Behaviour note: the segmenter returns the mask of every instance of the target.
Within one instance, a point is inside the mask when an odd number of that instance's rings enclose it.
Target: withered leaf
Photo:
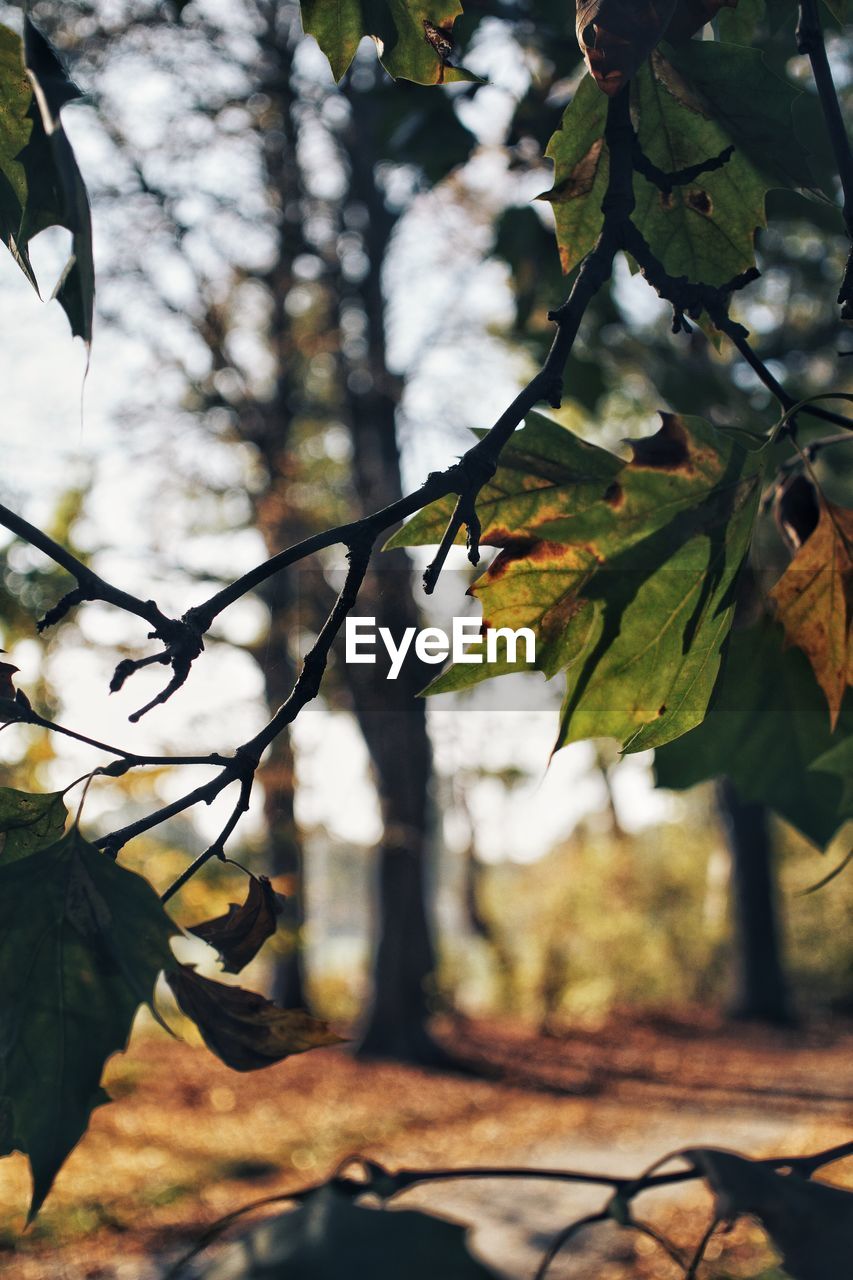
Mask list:
[[[284,1009],[259,994],[240,987],[227,985],[201,976],[190,966],[182,965],[166,974],[167,981],[182,1012],[196,1024],[206,1045],[228,1066],[237,1071],[251,1071],[270,1066],[294,1054],[344,1042],[324,1022],[299,1009]]]
[[[727,1151],[707,1149],[682,1152],[706,1177],[717,1198],[717,1214],[721,1219],[746,1215],[758,1217],[780,1254],[785,1272],[795,1280],[839,1280],[848,1274],[853,1253],[853,1193],[840,1188],[808,1180],[794,1173],[783,1175],[762,1164]]]
[[[615,95],[650,54],[662,37],[675,9],[676,0],[577,0],[576,27],[578,41],[591,75],[600,89],[609,96]]]
[[[256,877],[251,875],[246,900],[240,905],[231,903],[226,914],[190,927],[189,931],[216,949],[220,954],[225,972],[238,973],[255,957],[265,941],[276,932],[278,915],[281,909],[279,898],[266,876]]]
[[[805,652],[829,704],[831,725],[836,725],[847,685],[853,682],[853,663],[850,656],[853,636],[853,510],[841,508],[821,497],[818,523],[771,592],[787,641]]]

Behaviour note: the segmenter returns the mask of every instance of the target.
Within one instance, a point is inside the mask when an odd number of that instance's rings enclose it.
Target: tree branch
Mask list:
[[[843,193],[843,217],[851,246],[837,301],[842,307],[841,320],[853,320],[853,154],[826,50],[818,0],[801,0],[796,34],[798,50],[809,58]]]

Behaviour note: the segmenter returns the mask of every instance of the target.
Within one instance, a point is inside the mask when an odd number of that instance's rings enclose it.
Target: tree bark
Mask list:
[[[734,949],[735,987],[730,1012],[732,1017],[780,1025],[792,1023],[792,1012],[783,959],[772,844],[765,805],[744,801],[727,778],[718,786],[718,806],[730,850],[732,870],[732,899],[735,945]]]
[[[430,1013],[429,985],[436,963],[427,906],[426,876],[432,759],[424,701],[417,696],[433,673],[424,665],[410,660],[396,681],[388,681],[381,665],[344,668],[356,716],[372,760],[384,829],[377,854],[373,992],[358,1050],[362,1056],[395,1058],[427,1065],[439,1065],[448,1059],[426,1029]],[[350,91],[352,118],[345,144],[350,173],[350,198],[368,212],[364,246],[369,266],[365,276],[343,301],[361,308],[365,320],[366,353],[358,362],[344,357],[348,425],[352,441],[354,481],[363,512],[394,502],[403,494],[395,417],[400,385],[387,368],[382,272],[397,217],[387,208],[375,181],[376,153],[372,142],[375,102],[369,93]],[[412,565],[404,551],[383,554],[381,569],[367,577],[359,608],[399,638],[406,627],[420,625],[412,584]]]

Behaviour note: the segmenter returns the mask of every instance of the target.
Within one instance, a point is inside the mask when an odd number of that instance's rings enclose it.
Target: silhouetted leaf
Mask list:
[[[796,1173],[782,1174],[732,1152],[709,1149],[697,1149],[682,1152],[707,1179],[716,1196],[716,1214],[721,1219],[744,1216],[758,1217],[782,1257],[782,1265],[792,1280],[840,1280],[849,1273],[853,1249],[853,1192],[804,1178]]]
[[[700,726],[677,742],[656,751],[655,770],[658,784],[679,790],[727,774],[745,800],[766,803],[818,845],[825,846],[845,820],[853,817],[853,794],[848,787],[846,795],[842,778],[817,768],[818,761],[853,736],[853,695],[847,693],[835,732],[831,733],[825,698],[803,653],[793,648],[783,651],[783,633],[779,626],[767,621],[749,629],[734,633],[708,715]]]
[[[819,521],[771,592],[788,643],[796,645],[806,653],[829,704],[831,726],[835,728],[847,686],[853,683],[853,510],[846,510],[821,498]]]
[[[74,334],[91,343],[94,288],[90,213],[85,187],[60,119],[61,106],[79,96],[48,43],[26,17],[24,45],[16,33],[0,25],[0,97],[3,109],[0,121],[0,236],[35,289],[39,289],[29,255],[29,242],[41,231],[50,226],[63,226],[72,232],[73,248],[54,294],[67,313]]]
[[[369,1207],[354,1203],[355,1190],[347,1185],[331,1183],[299,1196],[299,1207],[255,1228],[223,1251],[223,1255],[205,1270],[208,1280],[270,1280],[288,1275],[301,1280],[418,1280],[496,1280],[496,1274],[468,1252],[465,1227],[418,1211]]]
[[[207,1046],[228,1066],[237,1071],[250,1071],[270,1066],[294,1054],[344,1042],[327,1025],[300,1009],[284,1009],[257,993],[202,977],[191,967],[182,965],[166,974],[167,981],[182,1012],[196,1024]]]
[[[67,313],[74,336],[81,336],[87,345],[91,344],[95,286],[91,218],[86,188],[60,118],[61,106],[81,95],[68,78],[55,53],[45,38],[26,16],[24,26],[24,53],[38,114],[34,116],[33,132],[26,150],[20,157],[27,172],[28,192],[21,232],[23,246],[39,231],[52,224],[66,227],[72,233],[72,253],[64,269],[54,294]]]
[[[61,793],[31,794],[7,788],[0,788],[0,865],[5,865],[43,849],[57,841],[63,835],[66,819],[66,810]]]
[[[238,973],[254,958],[266,940],[276,932],[278,915],[281,909],[277,895],[267,877],[250,876],[247,897],[242,905],[230,904],[227,914],[191,927],[189,931],[219,951],[226,972]]]
[[[8,864],[0,858],[0,1060],[0,1098],[11,1117],[0,1155],[19,1149],[28,1155],[34,1179],[30,1218],[38,1211],[60,1167],[86,1129],[92,1109],[109,1100],[99,1083],[106,1059],[125,1046],[138,1005],[151,999],[158,970],[173,962],[168,942],[175,929],[150,885],[94,848],[74,829],[56,843]]]
[[[477,79],[464,69],[450,66],[447,60],[452,55],[454,22],[462,12],[461,0],[334,0],[301,0],[303,26],[306,33],[313,36],[329,59],[335,79],[339,81],[348,68],[363,36],[371,36],[377,45],[382,63],[392,76],[425,84],[436,84]]]

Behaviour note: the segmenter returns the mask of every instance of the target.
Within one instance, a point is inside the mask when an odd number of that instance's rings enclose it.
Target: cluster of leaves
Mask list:
[[[556,747],[593,736],[614,736],[628,753],[656,747],[659,782],[679,789],[726,772],[749,799],[764,800],[822,846],[853,813],[853,795],[846,780],[853,727],[850,651],[851,514],[823,500],[819,522],[770,594],[778,614],[730,636],[748,554],[774,449],[745,432],[722,431],[699,419],[664,415],[659,433],[632,442],[629,462],[582,440],[557,421],[533,413],[503,452],[500,468],[480,495],[481,540],[501,550],[470,591],[482,603],[485,627],[531,627],[536,635],[536,666],[549,677],[564,671],[567,684]],[[528,668],[501,655],[494,663],[452,665],[429,686],[429,693],[461,690],[490,677]],[[391,539],[390,545],[434,544],[447,523],[450,507],[446,500],[422,511]],[[783,649],[783,637],[806,653]]]

